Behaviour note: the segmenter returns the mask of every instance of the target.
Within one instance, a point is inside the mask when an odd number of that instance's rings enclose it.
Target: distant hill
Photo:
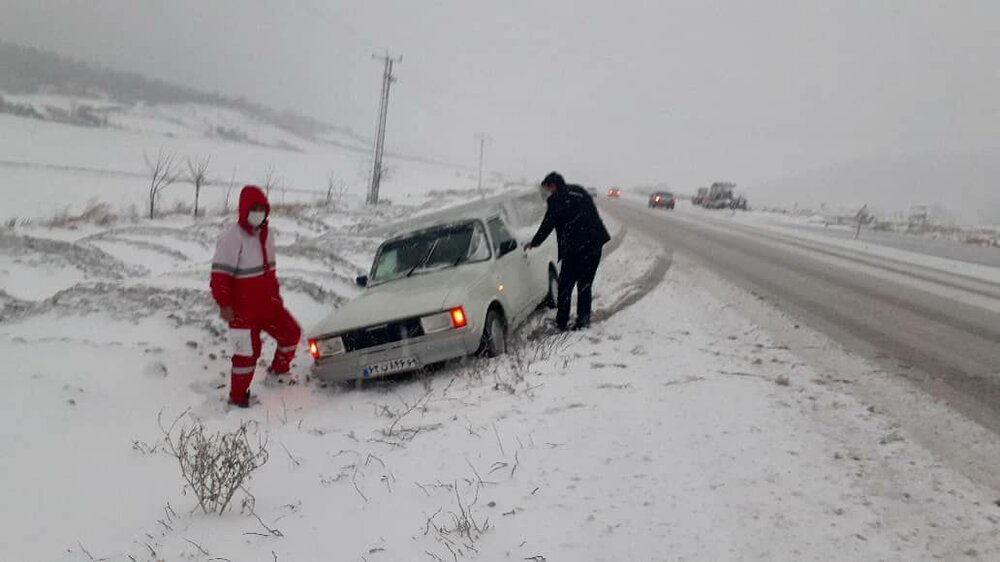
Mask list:
[[[217,93],[209,93],[127,72],[118,71],[26,46],[0,41],[0,92],[15,94],[53,93],[81,97],[107,97],[122,104],[170,104],[195,103],[236,109],[264,122],[305,138],[314,138],[319,135],[335,131],[355,136],[354,132],[290,111],[279,111],[239,98],[228,97]]]
[[[1000,150],[985,150],[974,152],[919,154],[890,158],[853,161],[809,171],[757,185],[746,190],[754,205],[780,205],[788,208],[795,204],[816,209],[821,203],[830,206],[867,204],[888,213],[906,212],[911,206],[926,205],[936,210],[942,220],[956,220],[965,223],[1000,224]]]

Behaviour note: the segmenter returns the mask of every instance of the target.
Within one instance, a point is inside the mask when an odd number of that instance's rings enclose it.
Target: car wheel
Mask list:
[[[340,389],[344,391],[349,391],[353,390],[358,391],[362,390],[363,379],[350,379],[348,380],[339,381],[337,384]]]
[[[506,326],[502,315],[497,309],[490,309],[487,315],[483,331],[480,348],[480,354],[487,357],[496,357],[502,355],[506,352]]]

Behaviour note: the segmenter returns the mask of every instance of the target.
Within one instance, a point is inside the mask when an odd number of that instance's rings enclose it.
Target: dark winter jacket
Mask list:
[[[592,197],[585,189],[577,185],[560,185],[547,200],[547,211],[537,232],[531,242],[533,246],[540,246],[555,228],[557,234],[559,259],[562,260],[592,253],[597,251],[611,239],[599,215]]]

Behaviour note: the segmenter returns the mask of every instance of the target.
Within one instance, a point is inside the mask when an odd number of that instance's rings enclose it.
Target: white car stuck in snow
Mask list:
[[[554,235],[532,252],[523,252],[499,210],[460,220],[435,224],[395,236],[381,243],[368,276],[358,277],[358,284],[365,287],[364,293],[329,313],[308,335],[309,350],[315,360],[314,372],[321,380],[344,382],[416,370],[476,353],[494,356],[506,352],[507,337],[543,302],[553,306],[557,288],[557,252]]]

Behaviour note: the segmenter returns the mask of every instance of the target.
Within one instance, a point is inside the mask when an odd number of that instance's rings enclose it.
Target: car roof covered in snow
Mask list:
[[[459,224],[473,220],[484,220],[499,215],[506,215],[505,206],[508,202],[523,197],[541,197],[536,190],[520,190],[515,192],[502,194],[475,200],[468,203],[443,209],[394,224],[376,227],[368,231],[367,234],[393,239],[409,235],[417,232],[448,225]]]

